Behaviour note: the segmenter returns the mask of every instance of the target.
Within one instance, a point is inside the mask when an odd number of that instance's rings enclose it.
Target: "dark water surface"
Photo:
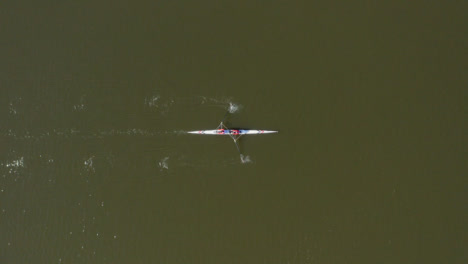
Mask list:
[[[262,4],[250,1],[79,1],[5,1],[0,10],[0,263],[395,263],[468,263],[467,116],[467,4],[438,1],[337,2],[273,1]],[[190,135],[184,131],[215,128],[229,108],[234,112],[229,121],[233,127],[279,130],[280,134],[243,137],[241,141],[244,164],[230,138]]]

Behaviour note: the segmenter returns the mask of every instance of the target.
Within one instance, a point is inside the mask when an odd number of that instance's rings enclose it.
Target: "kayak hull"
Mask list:
[[[189,131],[186,133],[194,134],[215,135],[245,135],[252,134],[250,135],[257,134],[265,134],[278,133],[278,131],[262,130],[254,130],[234,129],[217,129],[215,130],[205,130],[193,131]]]

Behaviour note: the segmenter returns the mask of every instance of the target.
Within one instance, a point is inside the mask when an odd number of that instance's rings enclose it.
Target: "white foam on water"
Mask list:
[[[149,107],[158,107],[158,102],[160,98],[160,96],[158,95],[154,95],[156,96],[153,96],[145,98],[145,105],[147,105]]]
[[[230,114],[231,112],[231,114],[239,112],[242,108],[242,105],[239,105],[232,102],[229,102],[229,105],[228,110]]]
[[[79,111],[84,111],[86,108],[84,100],[86,96],[87,95],[83,95],[82,97],[81,95],[80,102],[77,104],[73,105],[73,110],[76,111],[81,112]]]
[[[177,135],[186,134],[187,134],[187,131],[181,130],[176,130],[174,131],[171,132]],[[167,132],[166,133],[167,135]]]
[[[85,168],[88,172],[89,171],[95,172],[95,170],[93,166],[93,162],[94,156],[91,156],[91,157],[84,161]]]
[[[220,105],[225,104],[227,103],[229,99],[221,99],[213,98],[205,96],[197,96],[201,99],[200,104],[211,104]]]
[[[169,159],[169,157],[165,157],[159,162],[159,166],[161,169],[162,170],[166,169],[167,170],[169,169],[168,162],[167,162]]]
[[[8,167],[13,168],[17,168],[24,167],[24,157],[20,157],[19,159],[15,160],[12,161],[7,163],[5,166]]]
[[[0,131],[0,136],[9,137],[18,140],[38,140],[57,137],[66,138],[79,137],[84,139],[95,138],[104,138],[108,136],[145,136],[147,137],[160,135],[165,134],[185,134],[185,131],[180,130],[166,131],[153,131],[145,129],[135,128],[130,128],[126,129],[118,129],[90,131],[86,132],[79,131],[75,129],[55,129],[48,131],[37,132],[33,134],[28,131],[20,132],[15,132],[10,129],[5,131]]]
[[[250,157],[251,156],[245,155],[245,156],[242,154],[240,154],[241,163],[244,164],[248,163],[252,163],[252,161]]]
[[[218,98],[214,98],[205,96],[197,96],[201,99],[200,104],[204,105],[211,106],[221,107],[227,110],[231,114],[240,112],[242,110],[243,106],[240,104],[235,103],[231,97]]]
[[[19,158],[12,160],[7,161],[0,163],[0,164],[6,168],[6,173],[10,174],[11,175],[16,175],[17,177],[13,180],[16,181],[17,181],[22,171],[26,166],[25,167],[24,157],[19,157]],[[3,174],[4,179],[6,175],[7,174]]]
[[[169,110],[171,107],[175,102],[175,100],[171,98],[163,98],[159,95],[152,95],[154,96],[146,97],[144,101],[144,105],[149,108],[157,111],[159,114],[164,115],[168,114]]]
[[[239,111],[242,108],[241,105],[238,105],[232,102],[232,98],[231,97],[219,98],[215,98],[204,96],[197,96],[201,99],[200,104],[210,105],[215,106],[221,107],[226,109],[232,113]]]
[[[204,104],[205,104],[207,100],[206,97],[202,96],[198,96],[201,98],[201,102],[199,103]]]
[[[123,136],[127,135],[132,136],[154,136],[158,134],[161,134],[161,132],[150,131],[141,129],[133,128],[129,128],[131,129],[121,130],[114,130],[114,129],[106,131],[99,131],[99,135],[104,136]]]
[[[85,110],[85,105],[83,104],[78,104],[73,106],[74,111],[81,111]]]
[[[12,115],[16,115],[17,113],[17,111],[14,107],[12,102],[10,102],[9,107],[9,113]]]
[[[22,98],[20,97],[16,98],[13,99],[13,100],[9,102],[9,114],[12,115],[16,115],[18,112],[18,106],[22,107],[21,106],[21,104]]]

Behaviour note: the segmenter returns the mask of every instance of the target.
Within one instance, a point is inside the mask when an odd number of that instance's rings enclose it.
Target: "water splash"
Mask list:
[[[79,112],[84,111],[86,107],[85,106],[84,100],[86,96],[87,95],[83,95],[82,97],[81,95],[80,102],[77,104],[73,105],[73,110]]]
[[[15,107],[14,107],[12,102],[10,102],[9,107],[9,113],[12,115],[16,115],[17,113],[17,111]]]
[[[18,110],[18,106],[20,109],[22,106],[22,98],[20,97],[12,99],[9,103],[9,114],[11,115],[15,115],[19,113],[17,112],[22,112]]]
[[[5,167],[9,167],[16,168],[24,167],[24,158],[22,157],[17,160],[14,160],[6,164]]]
[[[83,104],[76,104],[78,105],[74,105],[73,108],[74,111],[84,111],[85,107],[85,105]]]
[[[170,157],[165,157],[159,162],[159,166],[161,169],[161,171],[165,169],[167,170],[169,169],[168,162],[167,162],[169,158]]]
[[[5,167],[7,172],[8,173],[12,175],[17,175],[18,177],[25,166],[24,161],[24,157],[19,157],[19,158],[5,162],[6,163],[1,162],[0,165]],[[15,181],[19,178],[17,177],[16,176]],[[5,177],[5,174],[2,176]]]
[[[95,172],[95,170],[93,166],[93,162],[94,156],[91,156],[91,157],[84,161],[85,168],[88,172],[90,171]]]
[[[203,96],[199,96],[200,100],[201,98],[200,104],[209,105],[219,107],[221,107],[229,111],[231,114],[239,112],[243,107],[242,105],[234,103],[231,97],[219,98],[214,98]]]
[[[229,113],[233,114],[234,113],[238,112],[242,109],[242,105],[239,105],[232,102],[229,102],[229,106],[228,109]]]
[[[200,104],[205,104],[217,106],[222,106],[228,104],[231,100],[231,98],[221,98],[221,99],[204,96],[197,96],[201,99]]]
[[[252,163],[252,161],[250,157],[251,156],[245,155],[245,156],[242,154],[240,154],[241,163],[244,164],[248,163]]]
[[[160,98],[160,96],[158,95],[154,95],[156,96],[152,96],[148,98],[145,98],[145,105],[147,105],[149,107],[158,107],[158,101]]]
[[[145,98],[144,103],[145,106],[155,111],[159,112],[159,114],[163,115],[163,116],[168,114],[170,109],[173,105],[175,102],[175,100],[171,98],[163,99],[162,99],[160,95],[152,95],[154,96],[147,97]]]

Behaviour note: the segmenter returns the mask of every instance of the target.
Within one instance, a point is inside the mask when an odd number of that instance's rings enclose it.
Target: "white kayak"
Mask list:
[[[216,129],[214,130],[205,130],[193,131],[189,131],[186,133],[195,134],[218,135],[234,135],[263,134],[278,133],[278,131],[262,130],[255,130],[235,129]]]
[[[187,133],[191,134],[212,135],[227,135],[231,137],[234,141],[239,152],[240,154],[240,149],[237,141],[241,136],[245,135],[266,134],[278,133],[278,131],[266,130],[259,130],[237,129],[233,129],[227,128],[221,121],[221,124],[216,128],[218,129],[210,130],[206,130],[188,131]],[[241,156],[241,161],[242,159],[242,154]]]

